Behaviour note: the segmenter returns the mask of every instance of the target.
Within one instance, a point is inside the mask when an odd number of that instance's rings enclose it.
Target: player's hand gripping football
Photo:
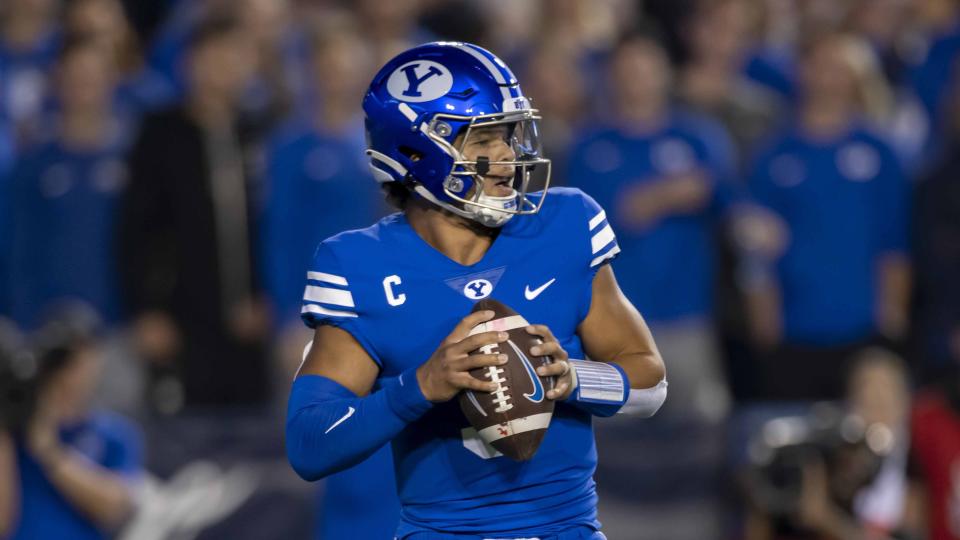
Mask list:
[[[485,310],[473,313],[462,319],[426,362],[416,372],[418,382],[425,398],[432,402],[444,402],[454,398],[462,389],[469,389],[481,392],[492,392],[497,388],[496,383],[482,381],[472,376],[469,371],[476,368],[506,364],[507,356],[503,354],[469,354],[487,345],[507,342],[508,336],[507,332],[490,331],[469,336],[470,330],[478,324],[492,320],[495,315],[493,311]]]
[[[566,399],[572,391],[575,383],[573,369],[568,361],[569,355],[562,347],[550,329],[545,325],[531,325],[526,328],[527,333],[540,337],[544,343],[533,346],[529,352],[532,356],[551,356],[553,360],[551,364],[539,367],[536,372],[541,376],[555,376],[555,384],[553,389],[547,391],[546,395],[548,399],[560,401]]]

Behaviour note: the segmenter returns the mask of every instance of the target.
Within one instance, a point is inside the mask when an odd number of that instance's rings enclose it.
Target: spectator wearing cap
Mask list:
[[[758,201],[780,216],[787,225],[788,245],[765,280],[759,280],[749,296],[753,335],[761,347],[778,349],[774,355],[759,366],[761,385],[769,396],[779,399],[837,398],[842,392],[842,368],[850,354],[880,335],[899,340],[907,330],[910,265],[906,253],[906,232],[908,187],[899,162],[890,147],[867,127],[868,115],[883,113],[884,95],[875,78],[864,78],[861,62],[869,51],[857,39],[837,33],[811,39],[802,56],[800,105],[790,128],[770,141],[752,167],[751,190]]]

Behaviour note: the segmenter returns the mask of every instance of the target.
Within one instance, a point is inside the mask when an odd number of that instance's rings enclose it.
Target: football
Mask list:
[[[507,364],[474,369],[469,373],[477,379],[495,382],[499,386],[492,392],[463,391],[459,398],[460,407],[481,440],[503,454],[517,461],[526,461],[534,456],[548,428],[554,409],[554,402],[546,398],[546,392],[554,386],[553,377],[539,377],[535,369],[552,361],[549,356],[529,356],[529,349],[543,340],[526,332],[525,328],[529,323],[515,311],[498,301],[484,298],[474,306],[473,311],[491,310],[496,314],[492,320],[472,328],[471,335],[489,331],[506,331],[509,335],[508,341],[483,347],[470,354],[507,354]]]

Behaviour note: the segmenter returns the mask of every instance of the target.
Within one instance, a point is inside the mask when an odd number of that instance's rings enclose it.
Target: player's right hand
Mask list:
[[[470,336],[470,331],[478,324],[492,320],[495,315],[493,311],[483,310],[471,314],[461,320],[430,357],[416,372],[418,383],[423,394],[430,402],[444,402],[451,399],[464,389],[469,389],[481,392],[493,392],[496,388],[496,383],[476,379],[468,372],[472,369],[505,364],[508,356],[501,354],[469,354],[487,345],[502,343],[508,340],[508,333],[493,331],[480,333]]]

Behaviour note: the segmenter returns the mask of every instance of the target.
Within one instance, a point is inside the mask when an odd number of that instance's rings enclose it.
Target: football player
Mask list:
[[[643,318],[620,291],[608,262],[620,251],[604,211],[582,191],[571,189],[530,190],[534,173],[542,173],[548,186],[550,162],[540,155],[536,112],[521,92],[515,76],[498,57],[469,43],[441,42],[418,46],[391,59],[374,78],[364,100],[372,172],[401,211],[366,229],[338,234],[319,245],[307,277],[301,317],[316,333],[292,388],[287,417],[287,452],[292,466],[304,479],[315,480],[351,466],[391,441],[402,509],[398,539],[510,538],[603,539],[597,519],[594,474],[597,458],[591,418],[623,412],[651,416],[666,398],[665,368]],[[527,462],[513,462],[478,440],[453,398],[462,390],[493,391],[497,384],[472,378],[468,370],[506,362],[496,354],[467,354],[483,346],[506,341],[506,333],[488,332],[467,336],[475,325],[493,319],[492,311],[469,313],[475,301],[492,296],[536,323],[525,330],[544,341],[528,354],[552,356],[555,362],[537,371],[557,379],[547,398],[557,401],[553,419],[537,454]]]

